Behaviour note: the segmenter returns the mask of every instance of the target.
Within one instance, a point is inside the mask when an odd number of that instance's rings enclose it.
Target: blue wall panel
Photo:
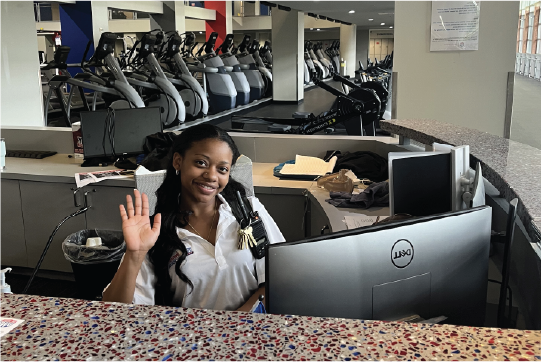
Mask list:
[[[60,4],[59,8],[61,25],[62,45],[66,45],[71,47],[67,63],[76,63],[80,64],[86,48],[88,41],[93,41],[91,1],[78,1],[74,4]],[[68,70],[72,76],[77,73],[81,72],[81,68],[69,68]],[[92,43],[86,58],[87,61],[94,53],[94,44]]]

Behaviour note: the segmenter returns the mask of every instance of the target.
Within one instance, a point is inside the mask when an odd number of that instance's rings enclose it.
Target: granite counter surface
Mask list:
[[[474,168],[475,162],[479,161],[482,166],[483,176],[496,187],[503,197],[509,201],[516,197],[520,200],[517,213],[533,241],[541,242],[541,235],[538,234],[541,229],[541,150],[530,146],[480,131],[433,120],[421,119],[413,119],[409,120],[399,120],[381,121],[381,128],[387,131],[429,145],[435,142],[456,145],[470,145],[470,166]]]
[[[506,329],[465,327],[449,325],[436,325],[344,319],[272,315],[112,303],[21,295],[2,295],[1,317],[23,319],[23,323],[1,338],[1,360],[250,360],[470,360],[506,360],[541,361],[541,331],[523,331]]]

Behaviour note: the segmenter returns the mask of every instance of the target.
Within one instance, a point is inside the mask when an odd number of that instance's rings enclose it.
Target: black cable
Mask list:
[[[23,291],[22,290],[22,294],[26,294],[43,261],[56,233],[59,229],[67,220],[71,218],[79,215],[87,211],[90,208],[85,206],[77,211],[66,217],[57,225],[50,237],[45,247],[39,260],[34,269],[32,274]]]
[[[111,147],[113,157],[116,161],[117,157],[115,150],[115,115],[116,117],[114,108],[110,108],[110,113],[108,129],[109,136],[109,140]]]

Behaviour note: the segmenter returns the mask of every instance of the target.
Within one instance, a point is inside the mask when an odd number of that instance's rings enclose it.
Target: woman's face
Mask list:
[[[173,165],[175,169],[180,171],[183,198],[189,198],[193,201],[203,203],[214,202],[216,195],[222,191],[228,183],[233,156],[233,152],[227,143],[217,139],[207,139],[193,143],[192,147],[186,151],[184,157],[175,152],[173,159]]]

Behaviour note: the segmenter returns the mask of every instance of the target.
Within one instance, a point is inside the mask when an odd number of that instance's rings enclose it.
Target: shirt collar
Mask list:
[[[226,223],[230,224],[232,221],[236,221],[235,217],[230,206],[224,197],[219,193],[217,196],[221,203],[219,207],[220,215],[219,224]],[[180,239],[184,239],[190,236],[196,236],[196,234],[179,227],[177,227],[177,234]]]

